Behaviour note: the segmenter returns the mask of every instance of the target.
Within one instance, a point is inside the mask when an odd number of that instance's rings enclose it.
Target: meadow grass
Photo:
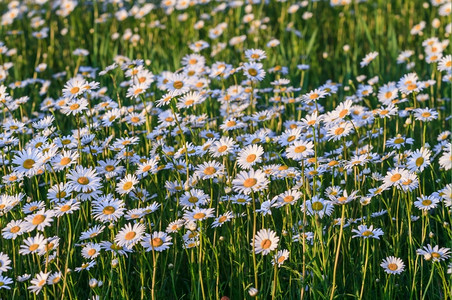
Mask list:
[[[451,224],[452,187],[451,104],[452,58],[450,54],[451,0],[411,1],[384,0],[366,1],[220,1],[196,0],[138,1],[32,0],[0,2],[0,95],[2,128],[0,134],[0,231],[0,298],[11,299],[452,299]]]

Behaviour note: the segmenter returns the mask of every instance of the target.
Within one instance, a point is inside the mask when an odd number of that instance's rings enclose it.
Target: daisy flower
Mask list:
[[[205,97],[198,92],[189,92],[178,99],[176,106],[178,109],[182,109],[191,107],[201,103],[205,100]]]
[[[423,147],[423,148],[417,150],[412,153],[409,158],[407,164],[407,169],[413,172],[421,172],[427,167],[430,165],[430,161],[431,151],[428,149]]]
[[[280,41],[276,39],[271,39],[266,45],[266,46],[271,48],[274,47],[278,46],[280,43]]]
[[[333,213],[334,209],[334,208],[333,204],[329,201],[319,197],[320,196],[316,195],[311,199],[306,201],[306,205],[301,206],[302,213],[306,211],[306,214],[311,216],[314,215],[318,215],[320,219],[321,217],[322,219],[325,215],[329,216]]]
[[[301,127],[297,127],[299,128],[288,129],[283,132],[278,138],[278,143],[282,146],[286,146],[291,144],[295,141],[302,137],[302,131]]]
[[[57,204],[54,208],[53,211],[56,217],[58,218],[66,214],[71,214],[76,211],[80,209],[80,202],[74,199],[70,199],[69,201],[62,203]]]
[[[95,219],[105,223],[108,222],[114,222],[118,220],[124,213],[125,209],[125,205],[124,201],[116,199],[110,194],[106,195],[108,196],[103,196],[93,202],[92,213]]]
[[[388,256],[390,257],[385,258],[380,265],[384,270],[386,273],[391,274],[399,274],[403,272],[404,270],[404,266],[405,266],[402,260],[402,259],[392,256]]]
[[[25,231],[25,222],[22,220],[11,220],[2,230],[2,237],[5,239],[15,239],[17,236],[22,235]]]
[[[56,170],[62,170],[67,168],[74,164],[76,164],[79,156],[78,152],[74,151],[66,150],[62,150],[64,151],[53,158],[52,159],[52,167]]]
[[[398,90],[395,83],[389,83],[384,85],[379,89],[378,96],[377,96],[379,101],[385,105],[386,105],[390,104],[392,100],[394,100],[398,95]]]
[[[139,183],[135,175],[131,175],[129,174],[119,182],[117,187],[116,188],[116,192],[117,192],[122,195],[130,193],[134,188],[135,185]]]
[[[406,179],[408,177],[409,171],[406,170],[402,168],[397,167],[387,173],[383,180],[384,181],[384,185],[389,187],[392,186],[400,186]]]
[[[119,166],[120,161],[119,160],[111,159],[106,159],[105,161],[101,160],[98,161],[98,166],[95,167],[97,171],[100,175],[104,174],[107,179],[116,177],[118,175],[122,174],[125,168],[123,166]]]
[[[452,206],[452,184],[447,184],[444,188],[438,191],[439,195],[443,200],[446,207],[448,207]]]
[[[174,92],[176,96],[177,95],[180,95],[189,91],[193,80],[183,74],[172,74],[168,76],[168,80],[165,86],[168,92]]]
[[[419,255],[423,255],[425,260],[434,262],[441,261],[445,260],[449,258],[450,254],[449,255],[450,248],[445,248],[443,247],[441,248],[437,245],[433,247],[429,244],[420,249],[417,249],[416,252]]]
[[[256,164],[261,162],[264,151],[263,147],[259,145],[250,145],[240,151],[237,160],[238,165],[242,168],[247,169],[249,169]]]
[[[70,196],[72,191],[72,187],[68,184],[62,183],[60,183],[53,186],[48,190],[47,195],[48,199],[53,203],[63,202],[64,201]]]
[[[69,80],[65,85],[63,91],[63,97],[72,99],[84,93],[86,89],[85,87],[89,84],[86,80],[81,77],[77,77]]]
[[[290,190],[278,195],[276,203],[272,206],[277,207],[281,207],[287,205],[291,205],[295,204],[302,195],[302,193],[294,189],[292,190]]]
[[[149,84],[147,83],[136,83],[138,84],[134,84],[128,88],[126,96],[128,98],[136,98],[140,96],[141,94],[145,93],[148,88],[149,88]]]
[[[278,266],[279,267],[289,258],[290,252],[286,249],[282,250],[280,250],[273,256],[272,263],[274,266],[275,262]]]
[[[51,210],[45,211],[45,209],[42,209],[36,213],[32,215],[27,216],[25,219],[24,230],[29,232],[35,229],[39,230],[40,231],[44,231],[44,228],[50,226],[53,221],[54,212]]]
[[[314,154],[314,145],[312,142],[300,141],[295,141],[293,144],[286,149],[286,156],[295,160],[299,161],[305,158]]]
[[[34,237],[30,237],[24,240],[24,244],[20,246],[19,253],[19,254],[24,255],[32,253],[36,253],[41,251],[44,249],[46,242],[46,238],[42,235],[39,233]]]
[[[81,253],[84,258],[89,259],[93,259],[100,255],[100,252],[101,248],[99,244],[91,243],[87,243],[83,248]]]
[[[421,195],[421,197],[417,197],[417,201],[414,202],[414,204],[418,209],[426,211],[437,207],[437,205],[440,201],[438,198],[433,195],[427,196]]]
[[[61,113],[62,113],[69,116],[70,115],[74,115],[74,116],[88,109],[88,102],[86,99],[82,98],[80,99],[75,99],[70,101],[63,106],[61,108]]]
[[[207,204],[210,200],[209,196],[205,194],[202,190],[198,189],[192,189],[192,190],[185,192],[185,194],[184,195],[180,197],[180,204],[185,208],[189,208],[201,206]]]
[[[397,86],[399,90],[407,95],[408,95],[414,92],[419,92],[420,89],[418,83],[418,75],[415,73],[410,73],[405,75],[398,81]]]
[[[36,294],[39,294],[43,287],[46,285],[48,277],[49,277],[50,273],[51,272],[45,273],[41,271],[39,274],[36,274],[35,278],[31,280],[31,286],[28,287],[29,290]]]
[[[377,57],[379,53],[375,51],[367,54],[366,55],[360,63],[361,68],[362,68],[368,65]]]
[[[47,279],[47,283],[48,285],[52,285],[56,284],[60,282],[62,278],[62,272],[60,271],[58,272],[56,272],[50,275],[49,276]]]
[[[195,174],[203,180],[210,179],[224,175],[224,166],[218,162],[214,161],[211,161],[207,162],[203,162],[202,164],[198,165],[196,169]]]
[[[274,231],[267,229],[260,229],[256,234],[256,235],[251,243],[251,247],[252,245],[256,254],[262,253],[262,255],[266,255],[277,248],[278,246],[279,238]]]
[[[178,220],[171,222],[167,227],[165,231],[168,233],[174,233],[179,231],[183,226],[185,222],[185,220],[183,219],[178,219]]]
[[[438,114],[435,110],[428,108],[419,108],[414,110],[414,115],[415,119],[424,122],[428,122],[438,118]]]
[[[254,170],[252,169],[248,171],[241,171],[232,182],[234,191],[247,195],[253,192],[262,190],[266,189],[268,184],[269,184],[269,180],[266,178],[266,174],[260,170]]]
[[[264,51],[260,49],[249,49],[245,51],[245,57],[250,61],[259,61],[263,59],[267,58],[265,51]]]
[[[183,218],[188,221],[201,221],[214,216],[214,208],[208,208],[210,209],[205,208],[201,208],[195,207],[192,211],[188,211],[185,213],[184,214]]]
[[[157,172],[157,167],[159,160],[158,158],[154,158],[143,161],[139,164],[137,170],[135,171],[135,175],[136,175],[140,178],[146,177],[149,173],[154,174]]]
[[[439,159],[439,161],[440,167],[446,171],[450,170],[452,167],[452,144],[450,143],[448,143],[448,144],[443,152],[443,153]]]
[[[253,80],[262,81],[264,78],[266,73],[263,69],[263,65],[260,63],[251,62],[244,63],[242,68],[245,75],[249,80]]]
[[[384,233],[380,228],[376,228],[374,229],[372,224],[370,227],[367,227],[367,225],[360,225],[359,224],[358,229],[354,229],[351,231],[357,234],[351,237],[354,237],[352,238],[359,237],[363,237],[364,239],[371,238],[379,239],[380,236],[384,234]]]
[[[146,252],[152,251],[156,251],[161,252],[169,248],[173,243],[171,242],[172,238],[171,236],[168,236],[168,234],[164,232],[158,231],[160,232],[153,232],[152,235],[148,234],[147,233],[141,242],[141,244]]]
[[[303,101],[308,104],[312,102],[313,101],[323,98],[325,98],[328,94],[326,91],[318,89],[314,89],[316,90],[311,91],[308,93],[303,95],[302,98]]]
[[[235,145],[236,145],[233,139],[229,137],[223,137],[218,141],[214,142],[212,145],[209,149],[209,151],[213,157],[220,157],[226,155],[230,153],[234,150]]]
[[[9,285],[13,283],[13,280],[11,278],[4,276],[3,277],[0,273],[0,290],[2,289],[6,289],[10,290],[12,288]]]
[[[0,275],[3,272],[7,272],[7,270],[11,269],[10,264],[11,264],[11,260],[9,259],[8,255],[7,255],[2,252],[0,252]]]
[[[99,189],[101,185],[100,182],[101,179],[97,175],[95,170],[91,168],[86,168],[79,165],[73,170],[69,171],[68,176],[67,174],[68,183],[75,191],[80,192],[86,192],[90,190],[95,190]]]
[[[328,133],[327,134],[328,140],[331,140],[336,141],[341,139],[341,138],[346,136],[350,134],[353,130],[353,125],[349,122],[342,122],[340,123],[332,126],[328,129]]]
[[[437,67],[438,71],[446,71],[450,72],[452,69],[452,55],[447,55],[443,57],[442,57],[439,62]]]
[[[19,173],[23,173],[27,176],[30,177],[36,174],[37,171],[40,167],[42,163],[42,152],[37,149],[28,148],[22,150],[16,154],[12,160],[12,164],[16,165],[13,170]]]
[[[140,223],[137,223],[132,226],[130,223],[124,226],[118,233],[115,237],[115,241],[118,246],[126,246],[124,247],[130,248],[140,241],[142,240],[145,230],[145,225]]]
[[[76,273],[77,272],[80,272],[84,270],[89,270],[94,266],[96,265],[96,261],[94,260],[92,260],[86,263],[84,263],[79,267],[75,268]]]
[[[388,147],[399,150],[400,149],[407,144],[413,144],[414,140],[415,139],[404,137],[400,134],[395,137],[387,140],[386,145]]]
[[[233,218],[233,213],[229,211],[221,215],[215,219],[215,220],[211,225],[212,228],[220,227],[225,223],[231,221]]]

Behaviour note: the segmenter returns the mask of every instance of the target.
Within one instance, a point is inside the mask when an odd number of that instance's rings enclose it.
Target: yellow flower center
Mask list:
[[[152,242],[152,247],[156,248],[162,246],[163,244],[163,240],[161,238],[155,237],[157,238],[153,238],[151,244]]]
[[[189,197],[188,201],[191,203],[197,203],[199,199],[197,197],[193,196]]]
[[[312,94],[308,97],[312,100],[314,100],[318,98],[319,96],[319,94],[315,93]]]
[[[277,260],[278,263],[281,263],[285,261],[286,257],[284,256],[280,256]]]
[[[402,178],[401,174],[397,173],[397,174],[392,175],[390,179],[392,182],[396,182],[396,181],[400,180],[401,176]]]
[[[12,233],[16,233],[20,231],[20,227],[19,226],[15,226],[11,228],[10,231]]]
[[[248,73],[252,76],[256,76],[258,73],[256,69],[252,68],[250,68],[249,70],[248,68]]]
[[[388,269],[392,271],[394,271],[398,269],[398,268],[397,264],[393,263],[389,263],[391,264],[388,264]]]
[[[283,199],[284,202],[288,203],[292,202],[295,198],[293,196],[289,195],[287,197],[286,195]]]
[[[249,163],[253,162],[256,158],[257,156],[255,154],[251,154],[247,156],[246,161]]]
[[[222,153],[227,150],[227,146],[225,145],[223,145],[218,148],[218,152]]]
[[[71,158],[67,157],[65,157],[61,159],[60,163],[63,167],[64,166],[70,163],[71,162]]]
[[[338,128],[334,131],[334,132],[335,135],[339,135],[343,133],[345,130],[344,128],[340,127]]]
[[[68,211],[71,207],[70,205],[63,205],[60,209],[60,211],[64,212]]]
[[[75,110],[79,108],[81,106],[77,103],[75,103],[69,106],[70,110]]]
[[[422,205],[424,206],[428,206],[432,204],[432,201],[428,199],[426,199],[422,201]]]
[[[35,163],[36,162],[32,159],[26,159],[23,163],[23,167],[27,169],[29,169],[33,168],[33,167]]]
[[[342,110],[339,114],[339,117],[342,118],[347,115],[348,111],[348,109],[346,109]]]
[[[38,250],[39,244],[32,244],[34,245],[29,246],[29,251],[35,251],[37,248]]]
[[[196,213],[193,217],[195,219],[201,219],[205,217],[207,215],[204,213],[198,212],[200,213]]]
[[[366,231],[362,233],[362,235],[367,237],[372,236],[373,236],[373,232],[369,230],[366,230]]]
[[[137,232],[131,231],[127,233],[124,238],[127,240],[132,240],[134,237],[135,239],[136,233]]]
[[[296,153],[300,153],[304,152],[307,148],[304,146],[297,146],[296,148],[295,146],[294,152]]]
[[[78,87],[73,87],[70,89],[70,93],[73,94],[77,94],[80,90],[80,88]]]
[[[209,167],[211,166],[207,167],[206,167],[203,172],[203,173],[207,175],[211,175],[215,173],[216,171],[217,170],[213,167]]]
[[[236,125],[236,121],[232,120],[230,122],[229,120],[226,124],[227,127],[232,127]]]
[[[254,178],[249,178],[245,180],[243,184],[245,186],[243,187],[249,188],[253,186],[257,183],[257,180]]]
[[[112,206],[106,206],[105,208],[104,206],[103,212],[102,210],[103,214],[108,215],[110,215],[114,213],[115,212],[115,208]]]
[[[424,162],[424,158],[422,157],[420,157],[416,159],[415,163],[417,167],[420,167]]]
[[[67,195],[65,191],[63,191],[56,193],[56,194],[55,196],[59,199],[63,198]]]
[[[38,225],[42,223],[45,219],[45,215],[37,215],[33,218],[32,223],[34,225]]]
[[[442,256],[440,254],[436,252],[432,252],[431,255],[433,258],[439,258]]]
[[[321,202],[317,201],[318,202],[313,202],[312,205],[312,209],[316,211],[321,211],[324,207],[324,206]]]
[[[270,248],[272,243],[271,244],[271,240],[267,239],[265,239],[261,241],[261,248],[265,250]]]
[[[132,188],[133,184],[133,183],[129,181],[130,182],[126,182],[123,186],[123,190],[128,190]]]
[[[182,81],[176,81],[173,83],[173,87],[176,89],[181,89],[183,86],[184,85]]]
[[[82,185],[86,185],[90,182],[88,178],[86,177],[79,177],[77,180],[78,183]]]

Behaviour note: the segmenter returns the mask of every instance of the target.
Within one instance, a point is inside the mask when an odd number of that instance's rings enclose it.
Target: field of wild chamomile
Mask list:
[[[452,0],[240,0],[165,0],[161,1],[103,0],[3,0],[0,5],[0,299],[358,299],[452,299],[452,147],[451,143],[452,93]]]

